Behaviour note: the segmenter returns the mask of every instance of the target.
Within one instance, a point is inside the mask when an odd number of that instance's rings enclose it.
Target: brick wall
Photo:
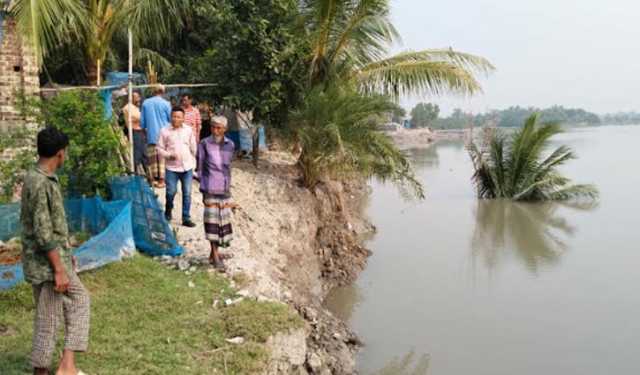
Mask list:
[[[27,95],[35,95],[39,94],[39,84],[38,69],[35,56],[30,48],[22,43],[16,32],[16,27],[14,22],[4,16],[4,21],[0,15],[0,26],[2,30],[0,38],[0,130],[6,129],[11,126],[20,126],[25,124],[25,120],[20,114],[16,107],[17,98],[15,93],[23,91]]]

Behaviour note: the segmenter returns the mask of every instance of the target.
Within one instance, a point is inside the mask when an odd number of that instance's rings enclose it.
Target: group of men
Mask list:
[[[69,140],[65,134],[53,127],[45,127],[37,136],[38,163],[26,175],[22,192],[21,215],[23,252],[22,257],[25,280],[32,285],[36,305],[31,362],[35,375],[48,374],[55,350],[58,327],[63,322],[65,329],[64,351],[56,374],[83,375],[76,367],[74,353],[86,351],[89,335],[90,297],[76,273],[75,263],[68,240],[69,231],[64,210],[63,197],[56,172],[64,163]],[[166,196],[165,217],[171,221],[174,199],[179,181],[183,192],[182,225],[196,227],[190,216],[191,190],[193,173],[197,168],[204,207],[203,220],[205,235],[210,244],[209,262],[217,269],[225,271],[224,259],[230,255],[220,253],[219,248],[229,246],[232,238],[231,210],[237,206],[231,201],[231,163],[235,148],[234,143],[226,137],[227,119],[223,116],[213,116],[211,123],[211,136],[200,139],[199,132],[201,124],[199,111],[191,105],[190,96],[183,97],[182,107],[173,107],[163,98],[164,88],[160,85],[154,89],[154,96],[146,100],[140,110],[140,94],[134,94],[134,105],[124,107],[126,117],[131,116],[135,152],[139,166],[145,169],[144,160],[145,150],[151,161],[150,170],[155,186],[162,188],[166,180]]]

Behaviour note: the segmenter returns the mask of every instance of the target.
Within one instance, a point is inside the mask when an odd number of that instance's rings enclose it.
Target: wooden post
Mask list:
[[[130,108],[132,106],[133,80],[133,43],[132,32],[129,27],[128,34],[128,52],[129,56],[128,73],[128,105],[129,107],[127,124],[128,122],[128,130],[130,149],[130,169],[131,173],[135,174],[134,147],[133,133],[132,124],[132,112]]]
[[[99,88],[101,85],[101,59],[97,59],[97,84],[96,84]]]

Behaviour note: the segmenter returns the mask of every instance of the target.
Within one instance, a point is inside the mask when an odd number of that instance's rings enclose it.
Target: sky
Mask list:
[[[492,109],[503,109],[513,105],[543,107],[554,105],[584,109],[601,114],[610,112],[640,110],[640,2],[635,0],[469,0],[392,0],[392,19],[403,40],[402,46],[393,46],[395,51],[450,47],[457,50],[483,56],[496,66],[497,71],[481,81],[484,93],[470,98],[441,97],[405,98],[401,102],[408,110],[421,100],[440,104],[444,115],[457,107],[474,112],[482,112]]]

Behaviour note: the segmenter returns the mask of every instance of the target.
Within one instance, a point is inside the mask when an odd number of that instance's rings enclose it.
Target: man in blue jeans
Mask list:
[[[193,173],[195,166],[195,158],[197,147],[195,135],[191,127],[184,125],[184,110],[179,107],[174,107],[171,112],[171,126],[161,130],[156,148],[159,154],[165,161],[166,198],[165,217],[169,222],[172,219],[173,201],[177,191],[178,182],[180,182],[182,191],[182,222],[184,226],[191,227],[197,226],[190,218],[191,192]]]

